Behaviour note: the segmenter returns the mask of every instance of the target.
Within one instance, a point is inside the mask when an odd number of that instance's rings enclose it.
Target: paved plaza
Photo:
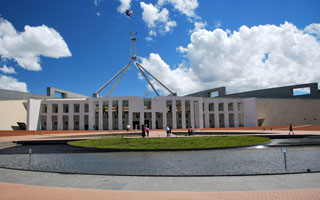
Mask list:
[[[75,199],[79,200],[84,199],[140,199],[212,199],[282,199],[294,200],[297,199],[308,199],[316,200],[320,199],[320,173],[311,173],[280,175],[258,176],[228,176],[206,177],[162,177],[140,176],[115,176],[67,174],[38,172],[6,169],[0,168],[0,199],[69,199],[67,200]],[[1,137],[1,148],[5,148],[12,145],[10,141],[19,140],[33,140],[66,138],[70,137],[77,138],[83,138],[84,134],[67,133],[69,134],[64,134],[16,136]],[[297,131],[296,134],[310,134],[319,135],[317,131]],[[274,130],[271,134],[281,134],[285,135],[287,131],[283,130]],[[160,132],[154,132],[154,136],[159,137]]]

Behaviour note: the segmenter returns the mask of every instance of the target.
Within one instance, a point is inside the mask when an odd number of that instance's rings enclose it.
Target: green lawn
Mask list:
[[[217,136],[213,137],[183,137],[161,138],[131,138],[111,137],[107,137],[100,139],[94,139],[78,141],[68,142],[69,145],[84,147],[100,148],[113,149],[128,149],[135,150],[139,149],[146,150],[176,149],[198,149],[230,147],[255,145],[265,143],[270,141],[269,138],[249,136]]]

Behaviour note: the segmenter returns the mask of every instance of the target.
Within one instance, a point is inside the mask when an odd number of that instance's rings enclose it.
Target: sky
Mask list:
[[[241,92],[258,89],[314,82],[320,83],[320,0],[271,0],[267,1],[245,0],[157,0],[150,1],[124,0],[0,0],[0,88],[46,95],[46,87],[52,87],[79,93],[90,97],[95,92],[116,73],[130,62],[130,46],[129,33],[133,31],[137,32],[137,61],[171,90],[180,96],[203,90],[225,86],[228,93]],[[152,97],[156,95],[135,66],[132,65],[109,96],[133,96]],[[167,91],[149,76],[157,91],[162,95],[168,95]],[[106,96],[116,80],[115,80],[99,94]],[[125,10],[134,10],[133,19],[125,14]]]

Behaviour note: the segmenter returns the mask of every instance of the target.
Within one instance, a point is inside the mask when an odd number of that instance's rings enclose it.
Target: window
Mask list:
[[[306,87],[304,88],[299,88],[293,89],[293,96],[296,96],[307,95],[311,94],[310,89],[310,87]]]
[[[233,107],[233,103],[229,103],[228,106],[228,111],[233,111],[234,110]]]
[[[210,97],[213,98],[214,97],[218,97],[219,95],[218,91],[214,91],[216,92],[210,92]]]
[[[219,103],[219,111],[224,111],[224,104],[223,103]]]
[[[80,105],[78,104],[74,104],[74,113],[79,113],[80,107]]]
[[[242,102],[238,102],[238,110],[239,112],[243,112],[243,103]]]
[[[67,104],[63,104],[63,113],[68,113],[69,111],[69,105]]]
[[[41,112],[43,113],[47,113],[47,104],[42,104]]]
[[[85,109],[85,113],[88,113],[89,111],[89,105],[87,104],[84,105]]]
[[[151,99],[144,99],[144,109],[148,110],[151,109],[152,109],[151,104]]]
[[[209,103],[209,111],[214,111],[214,103]]]
[[[52,112],[54,113],[58,113],[58,104],[52,104]]]

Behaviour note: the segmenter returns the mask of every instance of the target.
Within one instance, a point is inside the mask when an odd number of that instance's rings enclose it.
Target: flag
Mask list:
[[[133,17],[133,10],[126,10],[126,15],[130,17]]]

